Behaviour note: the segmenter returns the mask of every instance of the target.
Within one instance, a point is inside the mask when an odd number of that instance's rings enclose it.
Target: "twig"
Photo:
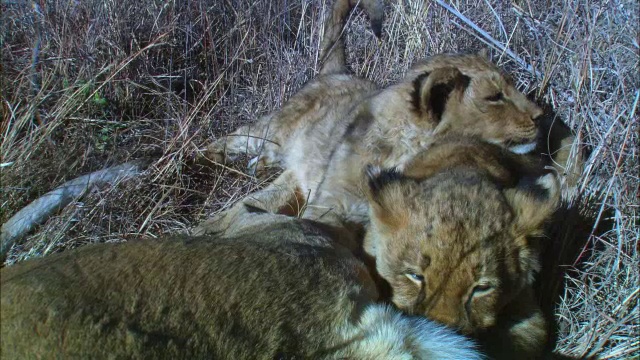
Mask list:
[[[499,50],[505,53],[521,66],[523,68],[532,74],[537,77],[542,78],[542,73],[527,63],[510,49],[500,42],[496,40],[489,34],[478,26],[465,16],[455,9],[441,0],[435,0],[435,2],[457,17],[479,34],[486,40],[485,42]],[[462,26],[454,22],[455,25],[460,27]]]
[[[40,59],[40,53],[42,42],[42,32],[44,17],[37,2],[32,2],[33,14],[33,20],[35,32],[36,34],[34,44],[32,49],[31,68],[31,82],[32,94],[35,101],[40,90],[40,82],[38,70]],[[41,120],[40,113],[38,106],[37,105],[33,107],[33,117],[39,125],[43,125]]]
[[[508,40],[510,37],[507,33],[505,28],[500,17],[491,4],[488,0],[485,0],[485,3],[489,9],[490,9],[499,25],[502,33],[504,37],[508,44]]]
[[[143,170],[145,166],[144,162],[140,161],[134,161],[97,171],[66,182],[62,185],[35,200],[19,211],[13,216],[2,226],[0,236],[0,257],[4,258],[7,252],[13,244],[24,236],[35,227],[45,221],[57,211],[85,194],[87,190],[94,186],[99,186],[108,183],[115,183],[119,181],[139,175]]]

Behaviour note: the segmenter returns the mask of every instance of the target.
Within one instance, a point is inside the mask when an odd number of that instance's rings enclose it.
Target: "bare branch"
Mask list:
[[[485,43],[505,53],[523,68],[532,74],[537,77],[542,77],[542,73],[526,62],[506,46],[500,42],[496,40],[489,34],[474,23],[468,18],[452,7],[441,0],[435,0],[435,2],[457,17],[481,36]]]
[[[45,221],[57,211],[85,194],[88,189],[95,186],[100,186],[110,183],[112,184],[139,175],[145,167],[145,163],[141,161],[132,161],[88,174],[66,182],[62,185],[35,200],[12,216],[2,227],[0,235],[0,255],[4,258],[7,252],[15,242],[24,236],[35,227]]]

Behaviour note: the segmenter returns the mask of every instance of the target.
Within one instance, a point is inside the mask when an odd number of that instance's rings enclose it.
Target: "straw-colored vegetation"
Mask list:
[[[319,38],[329,1],[211,0],[169,1],[50,1],[42,2],[8,1],[2,2],[2,121],[0,222],[4,222],[30,202],[72,178],[134,159],[150,160],[148,170],[137,178],[90,189],[87,194],[66,206],[10,249],[6,264],[94,242],[122,241],[183,231],[270,180],[243,174],[244,164],[210,170],[188,166],[201,146],[279,106],[316,72]],[[638,29],[640,6],[635,0],[498,1],[490,0],[439,1],[406,0],[388,2],[383,41],[376,40],[362,15],[354,15],[347,30],[348,61],[353,71],[384,86],[399,78],[415,60],[438,52],[471,52],[490,47],[491,58],[512,74],[519,88],[543,102],[579,135],[573,151],[588,151],[578,193],[550,227],[550,248],[545,254],[546,267],[541,276],[541,297],[558,321],[558,351],[568,354],[623,358],[640,356],[639,293],[639,197],[638,110],[640,94]]]

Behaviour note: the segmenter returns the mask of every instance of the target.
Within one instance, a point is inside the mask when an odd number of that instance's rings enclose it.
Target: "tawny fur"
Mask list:
[[[404,172],[369,170],[370,185],[367,192],[370,204],[370,222],[364,242],[365,251],[374,258],[379,275],[391,285],[393,303],[406,312],[425,316],[479,337],[491,355],[504,359],[538,358],[547,343],[546,323],[533,295],[532,288],[534,277],[539,268],[538,250],[544,222],[554,213],[559,200],[559,186],[554,174],[546,173],[528,158],[505,151],[502,147],[484,142],[476,138],[445,137],[434,142],[429,150],[414,157]]]
[[[340,37],[346,15],[353,2],[340,0],[335,2],[332,14],[327,21],[321,50],[322,58],[328,59],[318,75],[287,101],[281,109],[263,117],[254,124],[242,127],[209,145],[203,156],[216,162],[225,162],[245,153],[252,157],[251,166],[255,168],[266,166],[282,166],[288,173],[266,192],[282,191],[285,195],[258,193],[244,203],[278,209],[289,202],[270,203],[275,200],[288,200],[296,193],[305,195],[300,216],[342,226],[347,225],[360,226],[367,221],[366,203],[360,184],[365,163],[403,169],[414,155],[430,146],[434,136],[447,134],[474,135],[517,152],[532,151],[539,131],[534,120],[543,113],[539,107],[527,99],[497,67],[481,55],[438,55],[420,62],[397,84],[381,89],[371,82],[348,73],[344,61],[344,44]],[[380,1],[364,1],[373,23],[382,17]],[[233,211],[243,211],[243,205]]]
[[[471,341],[424,318],[405,315],[388,306],[375,304],[378,293],[366,267],[332,238],[326,230],[308,222],[271,214],[247,214],[244,233],[225,239],[213,237],[179,238],[111,244],[92,245],[3,268],[1,275],[1,358],[14,359],[42,358],[115,359],[149,358],[158,359],[371,359],[481,359]]]
[[[392,301],[400,308],[407,312],[428,317],[478,337],[490,352],[498,358],[537,358],[546,345],[547,325],[531,290],[534,277],[539,268],[538,250],[543,224],[553,213],[559,201],[559,187],[556,177],[543,168],[534,158],[516,154],[479,138],[451,135],[435,137],[430,149],[413,156],[402,173],[369,166],[367,173],[369,184],[363,184],[369,201],[371,219],[366,231],[365,250],[376,263],[377,272],[391,287]],[[202,224],[201,231],[233,235],[246,228],[248,208],[243,211],[229,211],[225,217]],[[349,233],[343,246],[354,252],[359,252],[359,240]],[[408,274],[409,269],[424,280],[417,280]],[[268,194],[282,194],[276,190]]]

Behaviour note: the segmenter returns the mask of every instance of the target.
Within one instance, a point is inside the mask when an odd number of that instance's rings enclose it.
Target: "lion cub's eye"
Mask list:
[[[489,284],[478,284],[480,285],[476,285],[473,289],[473,295],[476,296],[481,296],[486,294],[492,290],[493,290],[493,286],[492,286]]]
[[[486,97],[485,100],[492,102],[497,102],[501,100],[503,100],[504,97],[502,92],[500,92],[493,95]]]
[[[424,281],[424,276],[422,275],[411,272],[408,272],[404,275],[406,276],[411,280],[415,282],[420,283]]]

